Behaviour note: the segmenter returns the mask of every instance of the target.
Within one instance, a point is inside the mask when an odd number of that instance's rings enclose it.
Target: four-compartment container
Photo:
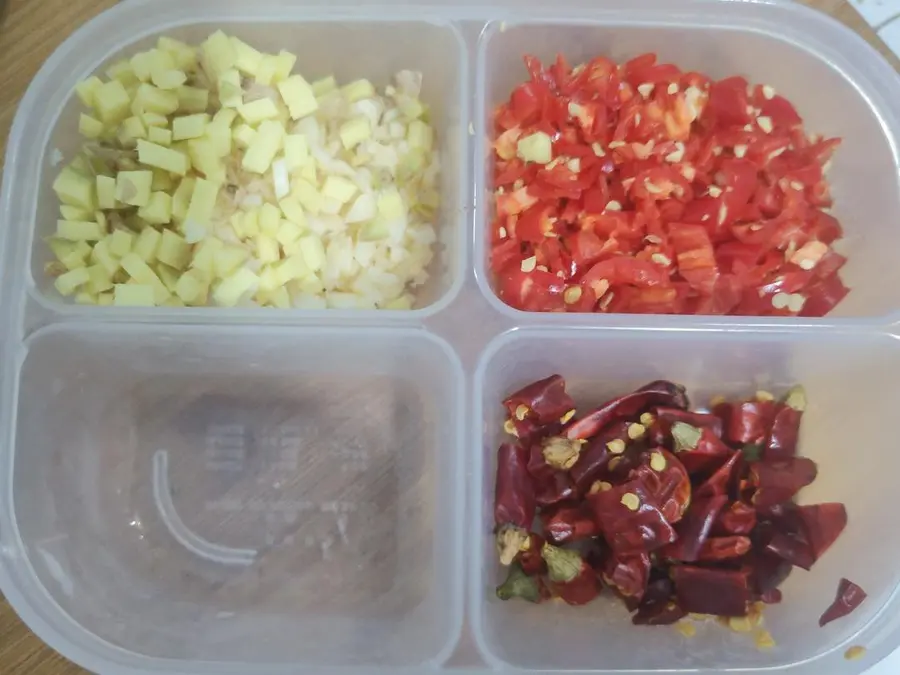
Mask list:
[[[568,0],[549,6],[505,0],[486,6],[436,2],[306,2],[221,3],[199,0],[137,0],[119,5],[77,31],[47,62],[24,98],[10,136],[2,197],[2,371],[0,468],[0,584],[11,604],[44,641],[83,666],[102,673],[229,673],[491,671],[655,672],[781,669],[791,673],[860,672],[900,644],[895,558],[900,550],[888,503],[900,465],[892,452],[889,422],[897,399],[900,352],[893,324],[900,317],[897,143],[900,88],[896,74],[862,40],[826,17],[785,2],[742,3],[706,0],[611,1]],[[77,150],[75,83],[113,60],[150,45],[161,33],[195,42],[219,27],[265,49],[294,50],[304,73],[384,81],[400,67],[421,69],[443,156],[442,208],[432,278],[412,312],[83,307],[61,299],[42,275],[56,204],[50,187],[60,160]],[[838,215],[846,227],[850,297],[826,320],[529,314],[510,309],[495,296],[485,265],[488,198],[488,112],[523,78],[522,53],[548,58],[560,50],[573,61],[601,53],[620,59],[646,51],[716,76],[738,73],[772,85],[793,100],[811,128],[846,139],[831,173]],[[811,400],[800,450],[820,464],[820,478],[802,497],[844,501],[851,517],[846,533],[813,572],[793,574],[784,587],[785,602],[766,613],[779,647],[766,652],[714,625],[689,640],[669,628],[633,628],[621,607],[604,598],[583,609],[503,603],[493,596],[498,577],[490,536],[495,452],[501,437],[502,395],[554,371],[566,376],[576,397],[589,403],[660,376],[683,382],[693,392],[734,394],[804,382]],[[871,599],[851,618],[819,630],[814,621],[845,574],[867,589]],[[863,661],[845,662],[843,651],[856,643],[869,649]]]

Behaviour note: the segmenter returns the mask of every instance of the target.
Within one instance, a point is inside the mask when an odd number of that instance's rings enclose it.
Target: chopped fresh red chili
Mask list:
[[[490,267],[498,294],[505,303],[526,311],[710,314],[751,314],[769,316],[823,316],[848,293],[837,274],[843,260],[831,247],[843,234],[840,224],[821,209],[831,206],[830,189],[824,173],[840,139],[809,141],[792,103],[765,86],[751,87],[742,76],[716,80],[657,62],[656,54],[645,54],[619,66],[602,56],[572,69],[561,55],[548,68],[532,55],[524,57],[530,80],[516,87],[494,113],[493,188],[496,214],[490,228]]]
[[[846,578],[842,578],[839,583],[835,600],[826,610],[819,619],[819,626],[822,627],[833,621],[848,615],[863,603],[867,596],[866,592],[859,586]]]

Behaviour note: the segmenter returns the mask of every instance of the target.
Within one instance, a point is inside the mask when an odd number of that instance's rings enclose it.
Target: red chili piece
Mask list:
[[[736,453],[708,428],[700,428],[684,422],[674,422],[671,431],[675,452],[689,474],[694,474],[713,471],[721,466]]]
[[[675,623],[686,616],[687,612],[674,600],[674,585],[669,578],[659,578],[650,583],[642,599],[637,612],[632,618],[632,624],[637,625],[670,625]]]
[[[806,398],[805,389],[800,385],[791,388],[785,398],[776,408],[771,430],[763,455],[764,460],[778,460],[792,458],[796,453],[796,449],[802,417],[806,407]]]
[[[563,433],[568,439],[587,439],[597,434],[612,422],[620,419],[634,417],[654,406],[687,407],[688,401],[683,387],[667,381],[659,380],[650,383],[633,392],[611,399],[579,419],[570,422],[564,426]]]
[[[691,485],[689,476],[685,468],[676,456],[663,448],[654,448],[643,453],[641,465],[631,472],[631,477],[640,479],[647,488],[665,518],[671,525],[681,520],[690,504],[691,498]]]
[[[749,444],[762,446],[767,439],[775,410],[774,402],[766,400],[751,400],[737,404],[733,404],[731,408],[731,414],[727,430],[728,442],[741,445]]]
[[[726,495],[715,495],[704,499],[695,500],[685,517],[676,527],[677,541],[662,550],[661,554],[670,559],[688,562],[696,561],[698,557],[703,544],[709,536],[718,515],[727,503],[728,499]]]
[[[826,624],[848,615],[863,603],[867,596],[866,592],[859,586],[846,578],[842,578],[839,583],[835,600],[826,610],[819,619],[819,626],[823,628]]]
[[[561,471],[554,471],[552,475],[547,478],[535,482],[535,495],[536,503],[542,507],[548,507],[573,498],[575,495],[574,485],[568,473]]]
[[[498,450],[498,466],[495,486],[494,517],[497,530],[497,545],[501,563],[505,565],[511,564],[528,539],[528,532],[536,513],[536,502],[533,481],[527,470],[528,452],[518,444],[503,443]]]
[[[542,555],[547,565],[551,590],[568,604],[573,605],[581,605],[586,604],[595,598],[600,592],[600,584],[593,570],[577,551],[559,548],[546,543],[542,549]]]
[[[600,531],[593,519],[582,504],[562,504],[545,511],[540,515],[544,531],[551,542],[555,544],[560,544],[585,539],[599,535]]]
[[[750,464],[749,483],[757,488],[751,500],[753,505],[759,509],[763,509],[786,502],[793,498],[800,489],[811,484],[817,476],[817,467],[815,463],[807,458],[794,458],[776,461],[757,462]]]
[[[653,551],[675,540],[676,534],[671,524],[666,520],[645,484],[639,479],[635,479],[607,490],[588,495],[587,499],[593,510],[594,516],[612,550],[618,554],[629,554]]]
[[[695,491],[695,498],[702,498],[720,495],[728,495],[730,491],[737,468],[742,460],[740,453],[733,453],[729,459],[706,481]]]
[[[516,419],[533,419],[538,423],[542,425],[557,421],[575,408],[575,403],[566,391],[566,383],[562,376],[556,374],[546,378],[532,383],[512,394],[504,400],[503,404],[507,409],[511,418]]]
[[[583,495],[587,492],[593,482],[605,472],[611,459],[623,455],[629,442],[628,429],[630,422],[624,420],[615,422],[592,438],[581,452],[577,461],[570,471],[576,487],[577,494]]]
[[[713,561],[728,560],[738,558],[749,552],[751,548],[751,540],[745,536],[727,536],[725,537],[713,537],[706,540],[701,546],[697,559],[700,561]]]
[[[608,585],[616,590],[624,597],[640,600],[643,596],[648,585],[651,568],[651,561],[647,552],[628,555],[611,555],[607,560],[603,572],[603,579]]]
[[[658,418],[670,423],[681,422],[699,428],[708,428],[716,438],[721,438],[723,430],[723,422],[721,418],[714,414],[710,413],[699,413],[676,408],[662,407],[658,407],[652,411]]]
[[[713,527],[712,533],[715,535],[749,535],[753,530],[757,522],[757,515],[755,509],[749,505],[743,502],[734,502],[728,508],[721,512]]]
[[[689,565],[682,565],[671,568],[679,605],[687,612],[733,617],[738,616],[746,616],[751,598],[747,572],[740,570],[726,570],[702,568]]]

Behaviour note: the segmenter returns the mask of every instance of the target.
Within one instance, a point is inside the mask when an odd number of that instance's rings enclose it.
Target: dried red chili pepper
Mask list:
[[[668,576],[655,579],[649,583],[646,591],[641,601],[637,612],[632,618],[632,624],[637,625],[670,625],[685,617],[687,613],[674,599],[674,585],[670,578]]]
[[[749,484],[756,488],[751,501],[753,505],[759,509],[763,509],[786,502],[792,499],[800,489],[811,484],[817,476],[817,466],[811,459],[794,457],[782,460],[750,463]]]
[[[657,418],[668,422],[672,424],[679,422],[687,424],[697,428],[708,428],[716,438],[721,438],[724,426],[721,418],[711,413],[705,413],[693,412],[676,408],[662,407],[657,407],[652,412]]]
[[[600,583],[593,570],[577,551],[559,548],[546,543],[542,548],[542,555],[547,565],[549,582],[553,592],[568,604],[573,605],[583,605],[594,599],[600,593]]]
[[[742,570],[709,569],[690,565],[680,565],[672,568],[672,575],[679,603],[684,610],[691,613],[710,614],[721,616],[746,616],[751,598],[747,572]]]
[[[609,400],[580,418],[572,421],[564,426],[563,433],[568,439],[587,439],[597,434],[611,423],[619,419],[635,417],[654,406],[688,407],[688,400],[683,387],[668,381],[659,380],[650,383],[633,392]]]
[[[709,538],[701,545],[697,559],[699,561],[718,561],[738,558],[749,552],[752,546],[751,541],[748,537],[744,536],[732,535],[734,536],[714,537]]]
[[[603,581],[625,598],[633,598],[640,600],[647,589],[651,570],[651,560],[649,554],[645,553],[628,555],[610,555],[606,560],[602,575]]]
[[[555,544],[561,544],[593,537],[600,534],[600,530],[583,504],[560,504],[553,508],[545,511],[540,515],[543,529],[547,536],[548,540]]]
[[[532,442],[529,448],[529,459],[527,467],[530,475],[537,481],[545,480],[551,477],[555,473],[555,469],[548,464],[545,459],[543,453],[543,447],[541,442]]]
[[[712,534],[717,535],[749,535],[757,524],[757,515],[755,509],[751,506],[743,502],[738,501],[733,503],[726,509],[720,513],[713,527]]]
[[[518,444],[503,443],[498,450],[498,466],[495,487],[494,514],[498,552],[502,564],[509,565],[528,540],[528,531],[534,519],[536,512],[535,490],[533,480],[527,470],[528,458],[528,451]]]
[[[791,458],[795,455],[800,426],[806,406],[806,397],[805,390],[800,384],[791,388],[785,398],[776,408],[770,433],[763,454],[764,460],[777,460]]]
[[[575,409],[575,403],[566,390],[566,384],[564,378],[557,373],[547,378],[532,383],[515,392],[506,398],[503,402],[509,413],[510,417],[518,420],[533,419],[542,425],[557,421]]]
[[[577,492],[582,495],[586,493],[592,484],[606,469],[610,460],[614,457],[623,455],[630,440],[628,434],[630,422],[623,420],[614,423],[592,438],[581,452],[577,461],[570,470],[570,474],[574,480]]]
[[[754,400],[732,404],[729,422],[727,426],[727,438],[728,442],[740,445],[750,444],[762,446],[765,442],[768,436],[775,410],[775,402],[768,400]]]
[[[837,539],[843,531],[847,524],[847,515],[845,506],[840,503],[825,503],[821,504],[797,507],[796,513],[801,522],[806,534],[814,560],[819,560]]]
[[[786,580],[793,570],[793,565],[789,562],[764,550],[758,542],[754,540],[754,549],[743,559],[742,566],[748,573],[752,592],[766,603],[766,597],[772,599],[772,593]]]
[[[674,560],[692,562],[697,560],[701,547],[709,536],[718,515],[728,502],[727,495],[716,495],[703,499],[696,499],[684,518],[676,527],[677,539],[674,543],[666,547],[660,552],[661,556]]]
[[[717,495],[729,495],[739,463],[743,461],[740,453],[733,453],[727,461],[695,491],[695,498],[700,498],[709,497]]]
[[[684,422],[675,422],[672,426],[671,432],[675,450],[679,459],[690,475],[714,470],[719,467],[736,453],[728,446],[709,428],[700,428]]]
[[[543,537],[534,533],[530,533],[528,541],[523,550],[520,550],[517,558],[517,562],[525,573],[529,575],[536,575],[543,574],[546,570],[545,564],[541,555],[541,550],[545,541]]]
[[[631,477],[640,479],[650,492],[663,515],[670,524],[674,524],[681,520],[691,502],[691,484],[687,471],[675,455],[660,447],[642,453],[641,464],[631,472]]]
[[[496,594],[499,599],[505,601],[515,598],[520,598],[529,602],[536,603],[542,602],[549,594],[542,590],[542,582],[539,577],[527,575],[518,563],[513,563],[510,567],[505,581],[497,587]]]
[[[535,499],[537,504],[542,507],[548,507],[572,499],[575,495],[574,485],[568,473],[561,471],[554,471],[549,477],[535,482]]]
[[[826,610],[819,619],[819,626],[822,627],[833,621],[848,615],[863,603],[867,596],[866,592],[859,586],[846,578],[842,578],[839,583],[835,600]]]
[[[639,479],[635,479],[607,490],[588,494],[587,498],[593,511],[595,519],[601,529],[606,540],[614,552],[620,555],[653,551],[675,540],[676,534],[671,524],[666,520],[645,484]]]
[[[551,468],[559,470],[569,470],[576,464],[580,456],[581,451],[586,444],[586,441],[575,439],[570,439],[560,436],[552,436],[541,440],[541,450],[544,460]]]

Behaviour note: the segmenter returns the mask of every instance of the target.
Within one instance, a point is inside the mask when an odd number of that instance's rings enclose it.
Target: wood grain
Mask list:
[[[4,152],[9,128],[20,100],[32,78],[45,60],[73,29],[107,8],[115,4],[115,0],[7,0],[7,6],[0,31],[0,123],[0,147]],[[87,672],[70,663],[47,647],[20,622],[11,608],[0,596],[0,673],[7,675],[74,675]],[[900,68],[900,60],[890,53],[873,32],[845,0],[802,0],[807,4],[830,14],[857,31],[880,50],[894,66]]]

